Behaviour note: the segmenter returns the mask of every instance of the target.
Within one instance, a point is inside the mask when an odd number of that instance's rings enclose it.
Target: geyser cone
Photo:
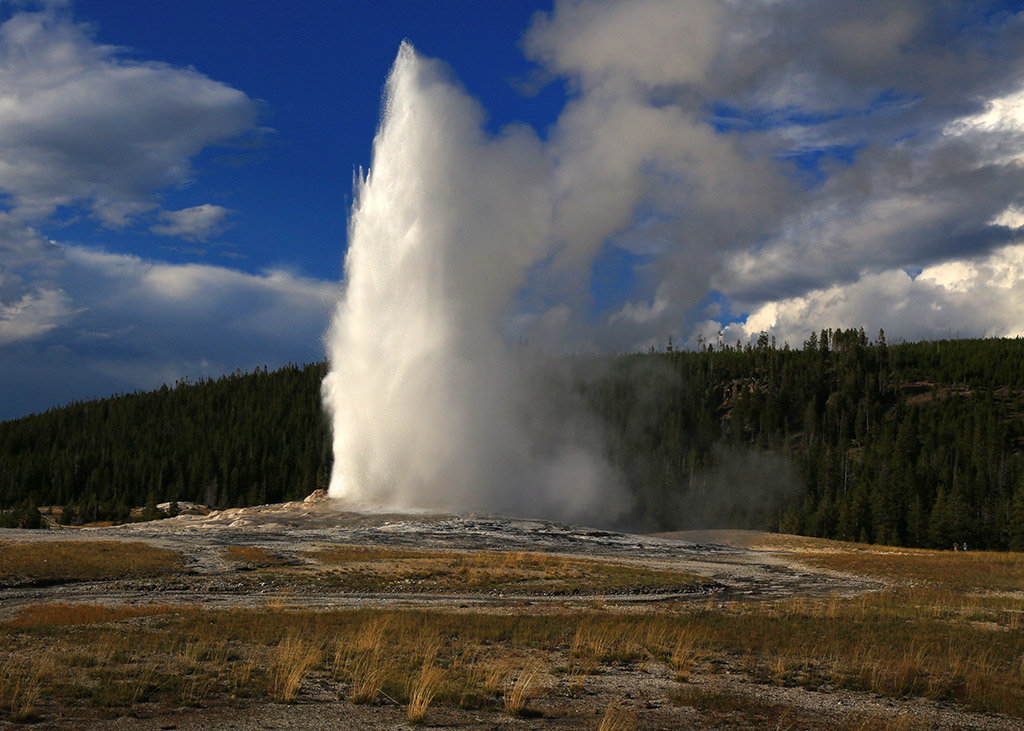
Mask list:
[[[529,265],[547,241],[550,216],[547,189],[548,170],[539,142],[529,130],[514,128],[493,139],[481,133],[479,107],[449,80],[439,63],[419,57],[409,44],[403,43],[388,79],[381,125],[375,138],[371,170],[358,183],[350,224],[344,296],[327,337],[331,369],[324,383],[324,398],[333,418],[334,458],[330,495],[363,505],[402,508],[472,508],[579,518],[607,487],[607,470],[576,437],[587,430],[572,425],[573,438],[540,434],[530,425],[545,421],[535,408],[539,395],[525,387],[523,353],[508,348],[501,333]]]

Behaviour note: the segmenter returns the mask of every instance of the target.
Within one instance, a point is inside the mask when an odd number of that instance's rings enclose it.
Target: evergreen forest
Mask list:
[[[881,332],[872,340],[860,329],[814,333],[799,347],[779,346],[765,334],[747,344],[702,343],[696,351],[667,350],[611,356],[577,356],[571,364],[573,391],[604,428],[609,459],[633,497],[633,508],[625,527],[663,531],[699,527],[751,527],[846,540],[948,549],[954,541],[976,549],[1024,550],[1024,339],[970,339],[888,344]],[[327,367],[320,363],[229,376],[65,406],[0,424],[0,510],[7,525],[39,525],[37,506],[64,505],[64,522],[128,519],[129,507],[184,500],[221,508],[299,499],[328,482],[331,460],[329,427],[320,407],[320,383]]]
[[[170,501],[190,501],[217,508],[279,502],[303,496],[328,483],[331,461],[328,425],[320,407],[319,388],[327,369],[322,363],[303,367],[291,365],[271,373],[264,369],[196,382],[179,382],[173,387],[74,404],[15,420],[0,422],[0,509],[11,509],[19,516],[32,506],[53,505],[70,506],[63,519],[75,523],[127,519],[131,507]]]

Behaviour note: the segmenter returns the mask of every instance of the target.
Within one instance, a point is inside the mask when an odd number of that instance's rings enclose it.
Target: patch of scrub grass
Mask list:
[[[686,685],[674,689],[669,695],[670,702],[677,706],[684,706],[698,711],[707,727],[758,728],[791,731],[816,731],[823,728],[830,728],[839,731],[926,731],[936,727],[933,718],[919,719],[907,713],[869,715],[862,713],[838,710],[835,717],[830,717],[762,696],[755,692],[741,692],[724,687],[708,685],[702,686]]]
[[[140,702],[150,699],[161,686],[161,674],[156,666],[131,662],[115,668],[106,668],[101,672],[98,683],[92,688],[91,702],[94,707],[109,709],[116,708],[130,708]]]
[[[12,618],[6,622],[5,626],[14,629],[23,629],[41,627],[56,627],[72,625],[86,625],[121,621],[133,618],[164,614],[177,611],[177,607],[166,605],[114,606],[89,604],[47,603],[49,604],[31,605],[18,609]],[[76,656],[84,663],[88,656],[83,652]]]
[[[538,664],[532,664],[520,670],[518,674],[508,680],[504,695],[504,708],[509,715],[515,717],[535,717],[541,714],[535,710],[529,707],[529,701],[537,695],[542,669]]]
[[[270,668],[270,695],[276,701],[282,703],[294,703],[303,683],[313,666],[320,661],[320,650],[296,634],[287,636],[278,646],[273,654],[273,662]]]
[[[56,673],[56,664],[52,654],[44,653],[26,659],[11,657],[0,663],[0,708],[9,712],[9,720],[15,723],[33,723],[41,719],[36,705],[40,697],[44,683]]]
[[[177,552],[152,546],[138,541],[34,541],[30,543],[0,542],[0,584],[15,585],[40,585],[79,581],[91,581],[127,578],[152,578],[175,574],[183,571],[183,559]]]
[[[611,594],[631,592],[668,593],[691,590],[706,582],[701,577],[676,571],[652,569],[630,563],[593,560],[533,552],[435,551],[354,546],[334,546],[304,553],[334,571],[316,577],[322,584],[354,590],[403,590],[439,592],[464,591],[555,594]]]
[[[816,602],[805,600],[744,607],[705,619],[713,647],[735,653],[746,653],[751,659],[750,672],[763,682],[816,686],[827,685],[866,691],[898,698],[919,696],[940,700],[955,700],[979,711],[1024,716],[1024,692],[1013,673],[1024,650],[1024,637],[997,624],[979,625],[947,612],[941,604],[928,604],[929,594],[884,593],[841,602]]]
[[[762,717],[777,718],[785,712],[785,707],[778,703],[763,700],[753,695],[718,687],[683,685],[677,687],[670,692],[669,699],[673,704],[690,707],[715,714],[720,717],[732,714],[741,714],[752,720]]]
[[[410,689],[409,698],[406,715],[407,721],[412,724],[420,724],[425,721],[428,709],[436,696],[444,679],[444,673],[440,668],[431,664],[424,664],[421,668],[419,675],[414,681]]]
[[[1024,587],[1024,554],[1018,553],[932,551],[921,549],[870,547],[859,546],[859,550],[810,552],[802,551],[791,554],[793,558],[814,566],[906,582],[921,582],[954,590],[991,591],[995,590],[1018,591]]]
[[[261,547],[255,546],[228,546],[223,550],[225,558],[234,563],[246,568],[265,568],[289,565],[292,561],[276,555]]]
[[[599,726],[597,731],[634,731],[639,727],[636,715],[627,709],[622,699],[616,699],[611,702],[606,709],[605,713]]]
[[[604,617],[598,616],[579,622],[570,645],[570,657],[581,664],[585,672],[594,673],[601,664],[631,665],[651,655],[649,648],[661,645],[662,638],[651,635],[660,635],[660,627],[646,623],[626,623],[619,621],[606,621]]]
[[[350,693],[349,698],[353,704],[367,704],[376,702],[393,670],[393,661],[378,651],[366,651],[347,657],[343,670],[349,679]]]
[[[608,665],[634,670],[653,659],[665,663],[683,681],[699,666],[732,662],[731,668],[766,684],[833,686],[897,697],[923,697],[960,702],[976,710],[1024,716],[1024,688],[1021,683],[1024,638],[1018,633],[935,616],[930,607],[914,609],[894,598],[882,595],[850,601],[812,600],[737,605],[644,616],[621,612],[563,612],[539,615],[467,614],[418,611],[322,611],[163,609],[164,614],[150,616],[133,608],[77,608],[79,619],[70,623],[64,609],[25,608],[13,619],[0,624],[0,642],[20,657],[32,657],[48,635],[61,640],[69,649],[67,673],[78,687],[98,687],[93,702],[110,707],[133,702],[131,698],[182,695],[181,703],[242,695],[287,701],[307,674],[341,684],[338,692],[356,702],[373,703],[388,697],[399,703],[410,702],[424,667],[443,668],[446,682],[430,689],[436,702],[467,707],[506,707],[513,713],[531,686],[514,669],[533,665],[545,672],[567,663],[595,672]],[[191,684],[179,691],[153,683],[140,686],[110,672],[112,667],[128,668],[132,677],[145,678],[148,667],[159,677],[188,675]],[[286,653],[283,646],[288,637],[301,637],[304,652]],[[236,648],[231,654],[203,651],[214,644]],[[322,667],[308,657],[332,657],[335,661]],[[234,679],[244,668],[248,681],[240,685]],[[292,691],[286,691],[289,677],[298,678]]]

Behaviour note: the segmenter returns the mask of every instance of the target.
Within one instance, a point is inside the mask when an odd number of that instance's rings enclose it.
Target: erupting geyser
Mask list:
[[[530,266],[550,248],[550,170],[541,144],[529,128],[510,127],[494,138],[481,131],[481,110],[447,75],[440,63],[420,57],[408,43],[403,43],[387,81],[382,119],[374,141],[371,169],[357,180],[345,267],[345,289],[326,339],[331,368],[322,388],[333,421],[334,461],[329,494],[356,506],[390,508],[463,508],[572,519],[609,521],[622,511],[615,476],[601,457],[596,431],[565,393],[554,394],[538,384],[548,382],[538,361],[522,348],[510,348],[503,333]]]

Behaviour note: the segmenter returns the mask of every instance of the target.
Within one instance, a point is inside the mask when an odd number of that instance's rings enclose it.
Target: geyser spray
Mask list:
[[[531,265],[548,252],[551,237],[550,166],[541,143],[529,128],[512,126],[494,138],[481,131],[482,110],[452,81],[440,63],[420,57],[408,43],[403,43],[386,83],[382,119],[374,140],[371,170],[358,176],[351,215],[343,294],[326,337],[330,368],[322,389],[333,427],[334,462],[329,493],[356,507],[470,509],[569,519],[609,522],[625,509],[616,476],[601,456],[601,435],[565,388],[556,393],[546,386],[543,361],[523,347],[511,348],[502,335]]]

